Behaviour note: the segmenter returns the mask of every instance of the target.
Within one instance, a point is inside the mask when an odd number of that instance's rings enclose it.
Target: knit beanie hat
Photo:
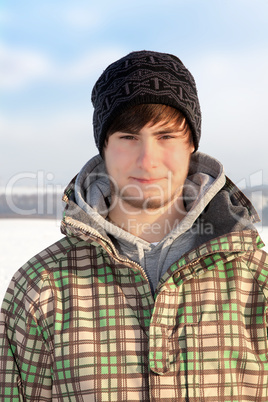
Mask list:
[[[131,106],[142,104],[162,104],[173,107],[181,111],[184,115],[190,127],[196,151],[199,144],[201,132],[201,112],[195,82],[193,77],[180,60],[174,55],[150,51],[139,51],[133,52],[109,65],[104,71],[97,81],[92,91],[92,101],[94,108],[93,123],[95,142],[101,154],[103,147],[107,131],[114,118]]]

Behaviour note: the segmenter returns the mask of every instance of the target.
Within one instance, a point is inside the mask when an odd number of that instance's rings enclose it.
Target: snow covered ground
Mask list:
[[[63,237],[60,231],[60,222],[55,219],[0,219],[0,275],[1,280],[0,285],[0,295],[1,303],[11,278],[18,268],[19,268],[32,257],[39,252],[51,244]]]
[[[1,280],[0,285],[0,303],[1,303],[6,289],[13,275],[26,261],[46,247],[63,237],[60,231],[60,222],[55,219],[0,219],[0,276]],[[264,250],[268,251],[268,227],[259,227],[258,230],[265,244],[267,244]]]

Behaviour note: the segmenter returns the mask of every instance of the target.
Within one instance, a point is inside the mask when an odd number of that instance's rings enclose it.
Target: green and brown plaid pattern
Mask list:
[[[155,297],[151,293],[147,279],[137,265],[120,261],[101,246],[98,239],[66,237],[33,258],[15,275],[6,294],[2,309],[1,318],[0,400],[5,401],[214,401],[268,401],[268,352],[267,329],[268,263],[267,254],[257,248],[263,245],[255,232],[246,231],[218,238],[189,253],[172,265],[159,284]]]

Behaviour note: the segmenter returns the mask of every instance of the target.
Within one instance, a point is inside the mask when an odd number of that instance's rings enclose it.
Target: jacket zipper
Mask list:
[[[91,228],[91,230],[88,229],[88,226],[74,223],[72,218],[65,217],[63,221],[67,223],[68,225],[80,230],[86,234],[95,236],[94,237],[93,241],[96,238],[102,240],[104,244],[99,242],[99,243],[112,257],[117,259],[117,261],[127,263],[128,265],[137,267],[142,273],[145,279],[147,280],[147,281],[149,285],[149,280],[147,275],[145,271],[142,266],[137,263],[126,258],[124,258],[120,257],[117,251],[112,242],[106,239],[98,233],[98,232]],[[111,248],[114,254],[112,254],[110,250],[106,247],[105,248],[105,243],[108,244]]]

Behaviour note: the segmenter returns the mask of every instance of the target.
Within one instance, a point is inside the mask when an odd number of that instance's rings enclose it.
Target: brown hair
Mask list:
[[[139,104],[131,107],[123,112],[113,121],[108,130],[106,136],[104,147],[107,145],[108,139],[112,134],[118,131],[125,132],[138,133],[146,124],[150,123],[153,125],[162,122],[162,125],[171,124],[176,130],[181,131],[184,136],[188,135],[190,144],[193,141],[191,131],[186,119],[183,114],[179,110],[167,105],[159,104]]]

